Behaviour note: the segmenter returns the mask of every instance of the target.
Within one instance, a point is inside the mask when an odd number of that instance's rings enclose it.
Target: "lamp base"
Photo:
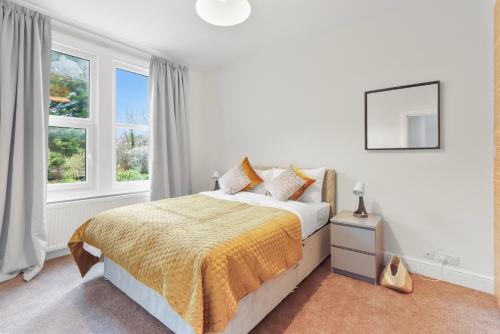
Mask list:
[[[359,201],[358,208],[353,214],[354,217],[363,218],[367,218],[368,216],[368,214],[366,210],[364,205],[363,196],[359,196]]]

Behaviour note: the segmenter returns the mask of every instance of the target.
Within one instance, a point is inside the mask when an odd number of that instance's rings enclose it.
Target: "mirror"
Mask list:
[[[440,81],[423,83],[370,91],[365,93],[365,150],[410,149],[440,149]]]

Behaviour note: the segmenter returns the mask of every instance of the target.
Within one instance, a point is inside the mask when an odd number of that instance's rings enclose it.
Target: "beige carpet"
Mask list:
[[[414,276],[414,294],[404,295],[376,286],[331,273],[328,259],[262,322],[254,329],[253,333],[417,333],[500,333],[500,312],[497,308],[493,296],[442,282],[430,282]],[[166,328],[102,277],[102,263],[95,267],[84,279],[80,278],[76,267],[68,256],[48,262],[42,273],[31,282],[25,284],[20,277],[0,284],[0,333],[154,333],[171,333]]]

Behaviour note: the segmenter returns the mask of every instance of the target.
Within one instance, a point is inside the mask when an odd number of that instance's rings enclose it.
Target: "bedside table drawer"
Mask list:
[[[351,251],[334,247],[332,245],[331,250],[331,265],[334,269],[338,269],[366,277],[370,278],[377,279],[376,268],[376,261],[375,256]]]
[[[376,245],[375,230],[360,228],[337,224],[333,223],[331,226],[331,241],[332,245],[334,245],[352,249],[370,253],[376,253]]]

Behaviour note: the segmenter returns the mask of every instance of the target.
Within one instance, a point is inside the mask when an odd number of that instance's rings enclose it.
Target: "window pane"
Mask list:
[[[149,121],[148,108],[148,78],[149,77],[132,72],[117,68],[116,71],[116,122],[124,124],[133,124],[148,125]]]
[[[51,52],[51,70],[50,93],[50,115],[63,116],[81,118],[89,118],[89,75],[90,61],[88,60],[55,51]]]
[[[59,127],[49,126],[49,138],[48,142],[49,146],[48,169],[48,182],[53,184],[56,183],[77,183],[86,181],[86,129],[78,128]]]
[[[117,128],[116,139],[116,164],[117,162],[116,177],[118,182],[143,180],[147,180],[149,178],[148,165],[148,150],[149,132],[146,130],[140,130],[128,128]]]

